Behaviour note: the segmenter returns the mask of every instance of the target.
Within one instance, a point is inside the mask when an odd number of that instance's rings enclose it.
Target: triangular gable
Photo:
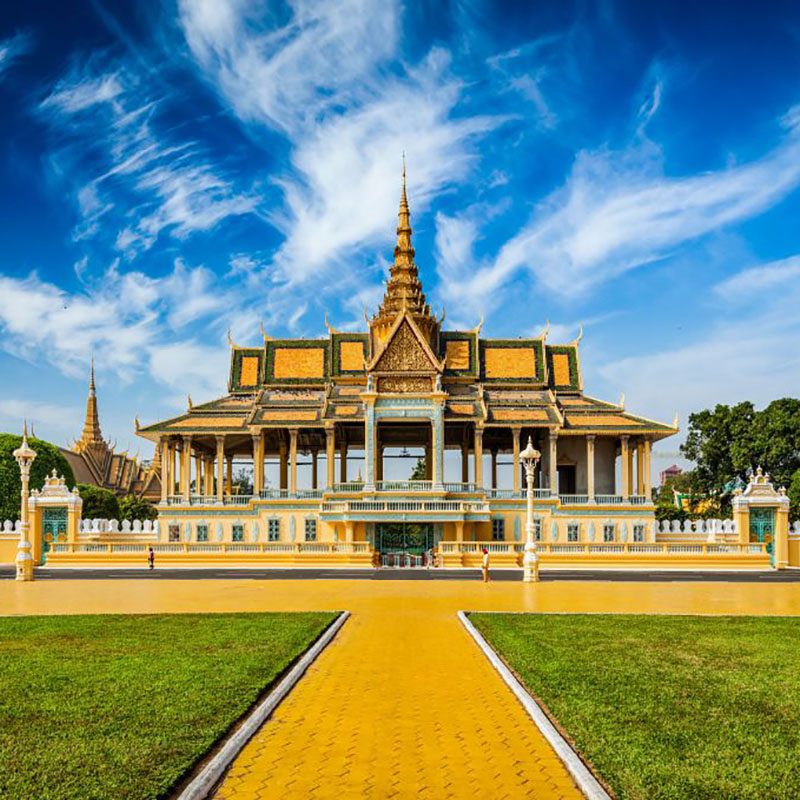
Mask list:
[[[399,315],[390,332],[383,347],[368,367],[369,371],[392,373],[405,372],[442,373],[443,364],[436,358],[412,317],[405,313]]]

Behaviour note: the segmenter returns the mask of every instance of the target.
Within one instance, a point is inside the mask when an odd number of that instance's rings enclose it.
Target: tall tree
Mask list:
[[[0,522],[7,519],[18,520],[20,512],[20,499],[21,483],[19,469],[12,452],[20,446],[22,439],[19,435],[2,433],[0,437]],[[43,486],[45,478],[55,469],[58,474],[63,476],[68,487],[74,487],[74,475],[66,459],[58,447],[48,442],[35,438],[28,438],[29,444],[37,454],[31,469],[30,489],[39,489]]]

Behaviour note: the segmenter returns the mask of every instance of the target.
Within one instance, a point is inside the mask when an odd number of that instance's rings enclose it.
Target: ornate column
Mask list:
[[[214,493],[214,459],[207,457],[204,462],[204,488],[203,492],[206,497],[211,497]]]
[[[318,490],[318,449],[314,447],[311,451],[312,463],[312,484],[311,488],[314,490]]]
[[[474,469],[475,483],[479,489],[483,488],[483,428],[476,425],[474,435]]]
[[[201,455],[195,450],[194,460],[195,464],[195,494],[200,495],[203,493],[202,483],[203,471],[203,460]]]
[[[557,469],[558,461],[557,450],[558,432],[554,430],[549,430],[548,435],[548,462],[549,474],[550,492],[551,496],[557,496],[559,492],[558,489],[558,473]]]
[[[346,439],[343,433],[340,443],[340,482],[343,483],[347,482],[347,455],[348,449]]]
[[[181,492],[183,500],[188,502],[190,491],[191,454],[191,445],[192,437],[190,433],[182,436],[181,465]]]
[[[437,403],[434,412],[432,428],[432,479],[435,489],[441,487],[444,479],[444,409],[443,404]]]
[[[253,492],[257,497],[262,492],[263,488],[264,460],[264,444],[263,435],[261,431],[252,435],[253,449]]]
[[[279,443],[279,488],[282,490],[288,490],[288,473],[287,446],[285,440],[282,438]]]
[[[630,468],[629,437],[626,435],[620,437],[620,458],[621,464],[620,468],[621,474],[622,489],[621,494],[624,501],[628,500],[630,493]]]
[[[169,461],[171,454],[169,442],[167,436],[162,436],[159,445],[161,449],[161,504],[166,503],[169,495]]]
[[[224,436],[220,435],[216,436],[217,449],[216,454],[216,467],[217,471],[216,492],[218,503],[223,503],[224,483],[224,465],[225,461],[224,446]]]
[[[516,495],[520,490],[520,480],[521,476],[520,457],[520,441],[521,427],[511,427],[512,436],[513,458],[513,489]]]
[[[642,491],[648,502],[652,502],[651,472],[652,441],[645,438],[642,449],[643,455],[643,468]]]
[[[586,437],[587,480],[587,493],[590,503],[595,503],[595,435],[589,433]]]
[[[298,430],[293,428],[289,429],[290,441],[290,495],[295,496],[297,492],[297,454]]]
[[[328,489],[332,488],[335,482],[335,436],[334,429],[332,426],[325,429],[326,441],[326,484]]]

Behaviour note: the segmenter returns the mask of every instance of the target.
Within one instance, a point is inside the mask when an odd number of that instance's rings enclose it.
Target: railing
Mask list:
[[[359,492],[363,491],[364,483],[363,481],[351,481],[349,482],[334,483],[330,491],[338,493],[341,492]]]
[[[480,513],[489,514],[489,506],[481,501],[447,500],[432,501],[416,500],[400,500],[396,501],[386,500],[342,500],[323,502],[322,507],[322,513],[374,513],[397,512],[415,512]]]
[[[546,499],[552,497],[553,495],[552,491],[548,488],[534,488],[533,491],[534,498],[539,499]]]
[[[567,505],[574,505],[589,504],[590,499],[588,494],[561,494],[559,497],[561,503]]]
[[[596,503],[602,505],[621,505],[625,502],[622,495],[602,494],[596,494],[595,499]]]
[[[630,505],[645,505],[650,502],[646,496],[640,495],[632,495],[628,498]]]
[[[115,543],[92,543],[77,542],[73,543],[53,543],[50,550],[55,554],[136,554],[146,555],[151,546],[155,554],[214,553],[228,554],[245,553],[252,553],[268,555],[278,553],[342,553],[365,554],[372,552],[370,542],[195,542]]]
[[[434,487],[433,481],[421,480],[410,480],[406,481],[378,481],[374,484],[377,492],[407,492],[432,491]]]
[[[486,492],[487,496],[492,499],[521,499],[525,497],[525,492],[520,490],[508,489],[488,489]]]
[[[541,555],[587,555],[598,554],[666,556],[681,555],[742,555],[767,556],[766,544],[758,543],[739,544],[735,543],[712,543],[692,544],[613,542],[592,543],[588,542],[564,543],[551,543],[537,542],[537,552]],[[438,546],[439,552],[443,554],[479,554],[485,547],[491,554],[514,553],[524,552],[523,542],[463,541],[441,541]]]
[[[253,498],[253,495],[223,495],[223,505],[242,506],[248,505]]]
[[[450,482],[445,482],[443,485],[444,491],[448,493],[474,493],[484,491],[483,487],[479,487],[476,483]]]

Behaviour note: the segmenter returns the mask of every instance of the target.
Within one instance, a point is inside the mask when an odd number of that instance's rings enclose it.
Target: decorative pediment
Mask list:
[[[398,317],[383,347],[369,366],[369,372],[386,373],[422,373],[433,374],[442,372],[444,366],[435,356],[410,315],[403,314]]]

